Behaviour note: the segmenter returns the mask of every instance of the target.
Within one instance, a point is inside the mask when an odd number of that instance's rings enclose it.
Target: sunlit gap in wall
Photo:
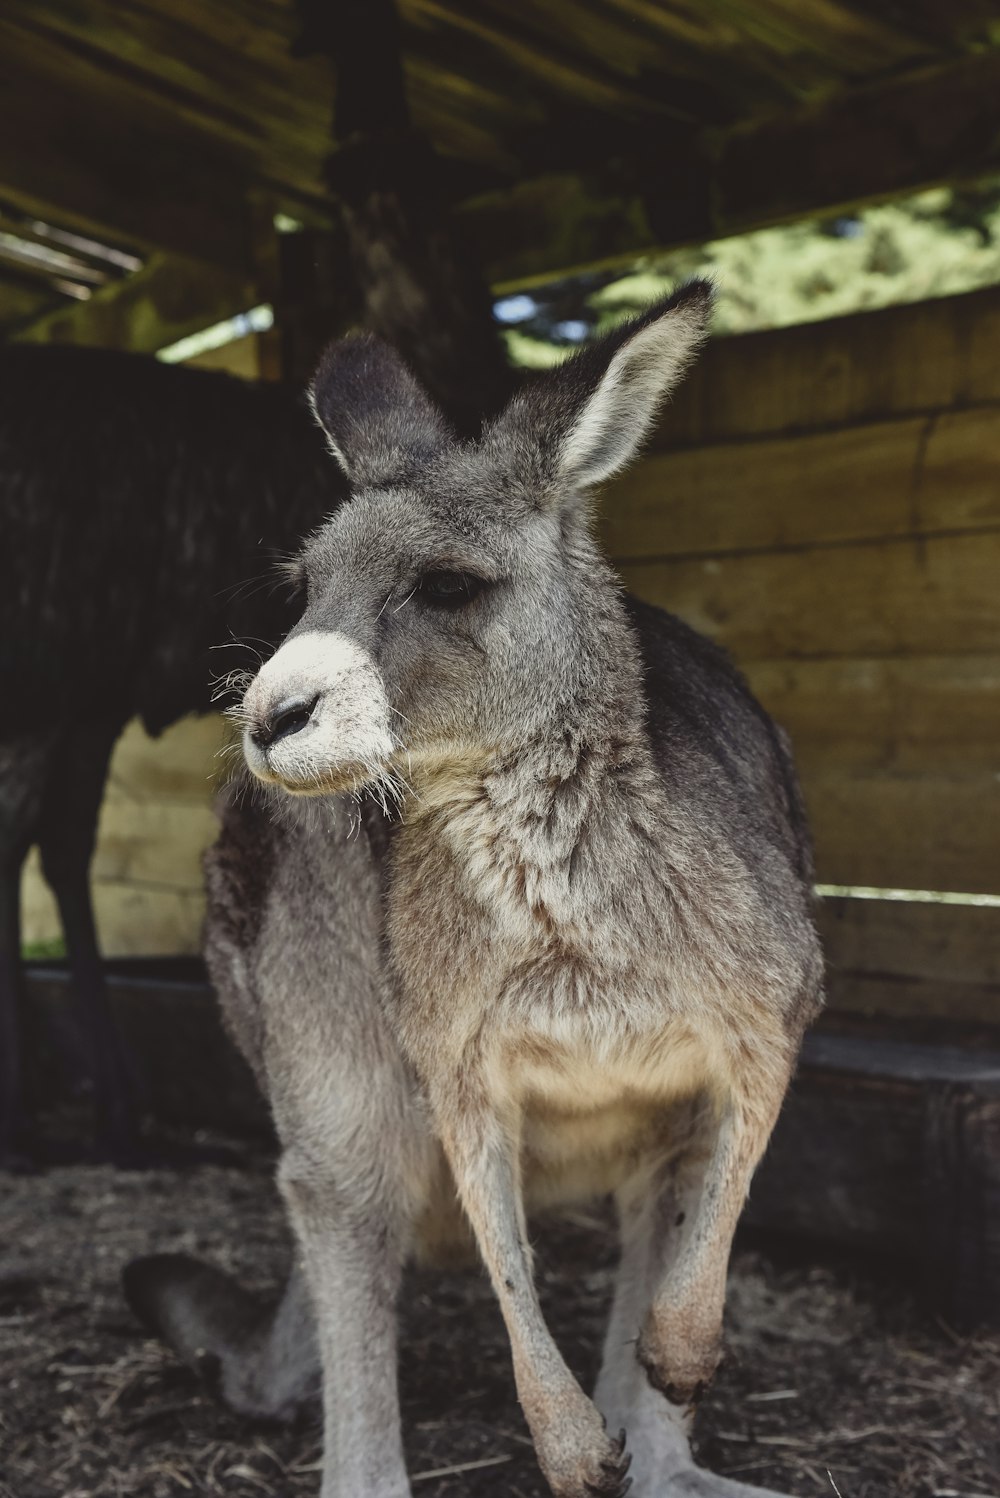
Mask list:
[[[588,337],[606,330],[693,277],[708,276],[718,291],[712,332],[717,336],[769,329],[963,293],[1000,283],[1000,175],[976,182],[935,188],[886,202],[859,206],[693,246],[650,251],[632,261],[596,267],[543,284],[506,287],[493,308],[514,364],[540,368],[557,363]]]
[[[157,351],[156,358],[165,363],[180,363],[191,359],[210,350],[214,350],[254,333],[266,332],[274,325],[273,307],[268,304],[261,304],[245,312],[238,314],[182,339]]]
[[[963,892],[918,890],[830,884],[817,884],[814,891],[823,898],[843,898],[920,903],[946,904],[1000,908],[1000,894],[991,894]]]
[[[18,279],[27,273],[36,291],[43,294],[46,288],[56,296],[52,308],[38,307],[36,313],[60,309],[59,298],[82,302],[103,288],[112,286],[141,269],[143,262],[140,256],[120,245],[110,245],[65,225],[55,225],[20,210],[10,202],[0,199],[0,269],[10,269]]]

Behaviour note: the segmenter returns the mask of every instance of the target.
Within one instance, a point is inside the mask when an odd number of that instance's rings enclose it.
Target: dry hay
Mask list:
[[[117,1273],[131,1256],[158,1249],[203,1254],[265,1292],[281,1278],[289,1247],[266,1161],[256,1155],[230,1164],[130,1174],[89,1166],[60,1167],[37,1177],[0,1181],[4,1246],[0,1253],[0,1493],[5,1498],[166,1498],[316,1494],[320,1438],[315,1413],[291,1428],[250,1426],[216,1405],[191,1374],[140,1333],[120,1298]],[[918,1310],[906,1288],[852,1266],[779,1263],[758,1249],[741,1249],[733,1266],[728,1360],[699,1421],[702,1457],[718,1470],[806,1498],[1000,1498],[1000,1335],[963,1339]],[[407,1282],[401,1380],[409,1466],[421,1498],[468,1494],[491,1498],[545,1498],[513,1391],[504,1331],[487,1285],[476,1274],[420,1275]],[[605,1216],[587,1212],[547,1227],[538,1236],[539,1277],[553,1330],[581,1378],[593,1378],[615,1251]]]

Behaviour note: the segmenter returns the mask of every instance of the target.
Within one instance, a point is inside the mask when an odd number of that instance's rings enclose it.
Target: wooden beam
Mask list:
[[[213,155],[221,149],[235,161],[254,164],[261,176],[295,183],[306,193],[316,190],[327,145],[330,85],[328,68],[291,55],[297,24],[294,7],[234,1],[207,7],[198,0],[82,0],[5,0],[3,7],[4,48],[19,46],[31,65],[51,80],[79,74],[90,81],[100,73],[103,98],[129,117],[167,110],[174,125],[193,128]]]
[[[722,140],[713,186],[716,233],[731,233],[746,227],[790,219],[950,181],[972,180],[1000,169],[1000,133],[997,129],[997,100],[1000,95],[1000,51],[994,50],[867,87],[842,90],[827,103],[732,129]]]
[[[55,308],[61,309],[67,301],[51,288],[29,277],[19,275],[4,264],[0,269],[0,337],[10,336],[10,330],[26,324]]]
[[[122,84],[111,98],[104,70],[89,58],[51,53],[37,38],[29,44],[21,34],[0,21],[0,194],[22,211],[67,224],[132,248],[163,249],[212,261],[238,274],[250,272],[252,261],[247,185],[235,160],[220,152],[212,141],[177,119],[168,102],[156,99],[134,83]]]
[[[1000,140],[994,127],[995,99],[1000,91],[1000,51],[993,50],[856,88],[839,88],[826,102],[790,107],[725,128],[705,127],[646,106],[639,117],[627,104],[631,90],[584,88],[590,111],[585,129],[577,119],[526,119],[495,148],[510,170],[519,161],[543,161],[549,171],[466,201],[460,213],[471,250],[495,285],[521,284],[597,264],[614,264],[652,250],[705,240],[796,217],[841,210],[861,201],[985,173],[1000,167]],[[252,260],[246,197],[263,189],[323,221],[322,194],[308,191],[320,158],[316,72],[302,73],[310,108],[295,113],[295,128],[272,141],[283,79],[269,32],[269,69],[259,112],[260,142],[237,90],[225,108],[213,102],[203,77],[154,52],[175,38],[172,30],[130,39],[125,60],[94,47],[64,45],[87,24],[64,16],[52,25],[31,21],[31,10],[20,0],[13,17],[0,22],[0,190],[19,205],[146,249],[160,247],[248,271]],[[460,124],[477,140],[479,114],[469,105],[447,128],[436,116],[420,122],[456,152],[462,148]],[[422,0],[417,8],[448,15],[447,36],[458,25],[483,31],[454,6]],[[470,176],[495,179],[495,169],[465,143]]]
[[[928,1303],[961,1329],[1000,1319],[1000,1053],[909,1041],[904,1030],[889,1040],[863,1031],[842,1035],[814,1032],[807,1037],[800,1066],[765,1159],[753,1183],[747,1217],[754,1226],[887,1254],[918,1277]]]
[[[946,408],[1000,404],[1000,287],[990,287],[976,292],[712,341],[678,390],[653,438],[654,449],[672,449],[839,428],[846,425],[922,415],[930,417]]]
[[[947,1015],[952,1022],[995,1024],[1000,1020],[1000,907],[901,900],[830,898],[821,901],[819,924],[828,965],[828,1002],[836,1011],[933,1021]]]
[[[643,123],[628,141],[616,134],[617,163],[611,164],[592,156],[587,165],[523,181],[510,189],[469,200],[461,210],[470,241],[495,284],[524,283],[598,265],[614,265],[643,253],[707,241],[781,222],[842,211],[871,199],[886,198],[943,183],[973,179],[1000,170],[1000,134],[996,129],[996,100],[1000,93],[1000,51],[992,51],[871,86],[841,90],[826,103],[786,110],[721,131],[685,132],[675,122]]]
[[[807,548],[875,538],[1000,529],[1000,409],[1000,403],[964,410],[949,410],[885,422],[864,422],[812,433],[785,433],[772,437],[655,453],[608,489],[602,502],[604,536],[611,554],[623,560]]]
[[[72,343],[150,353],[235,314],[248,310],[260,298],[252,279],[181,255],[155,254],[139,271],[95,293],[89,300],[61,306],[19,330],[14,336],[17,341],[40,343]]]

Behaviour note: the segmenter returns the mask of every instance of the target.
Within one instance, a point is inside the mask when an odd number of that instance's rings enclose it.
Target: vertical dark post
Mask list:
[[[500,409],[512,389],[512,379],[492,317],[489,290],[462,242],[448,211],[440,162],[429,145],[412,127],[407,106],[398,20],[392,0],[298,0],[304,28],[297,52],[326,54],[333,60],[337,82],[333,129],[336,147],[327,164],[327,182],[340,207],[346,245],[364,324],[394,343],[461,433],[476,433],[484,416]]]
[[[23,981],[20,946],[20,874],[26,849],[23,844],[6,837],[0,856],[0,1171],[28,1163],[18,1153],[18,1136],[23,1127]]]
[[[306,228],[277,236],[279,276],[275,297],[276,325],[273,334],[280,352],[281,377],[302,391],[314,373],[323,348],[332,339],[366,322],[363,302],[352,264],[344,225],[338,222],[328,229]]]
[[[964,1332],[1000,1320],[1000,1077],[987,1081],[928,1084],[924,1090],[924,1121],[921,1181],[924,1197],[923,1278],[928,1298],[957,1330]]]

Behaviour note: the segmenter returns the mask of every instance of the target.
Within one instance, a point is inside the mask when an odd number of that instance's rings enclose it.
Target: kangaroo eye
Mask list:
[[[462,607],[482,592],[486,586],[486,580],[472,573],[436,569],[423,574],[418,585],[418,592],[425,601],[438,608],[452,610]]]

